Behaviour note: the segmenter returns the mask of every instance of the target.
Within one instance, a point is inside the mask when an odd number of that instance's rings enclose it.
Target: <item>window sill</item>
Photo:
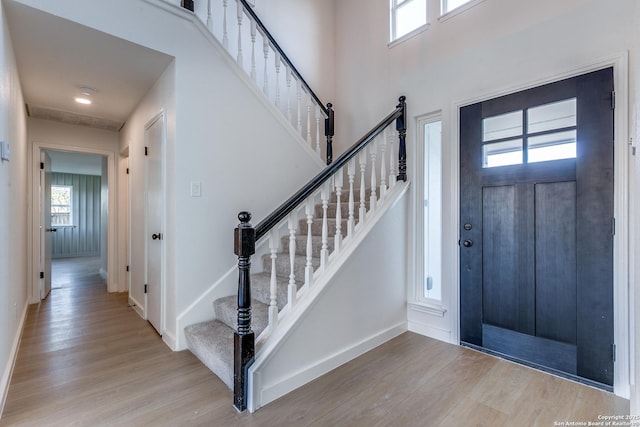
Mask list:
[[[404,35],[388,43],[388,48],[392,48],[403,42],[416,36],[420,34],[428,29],[430,24],[428,23],[427,23],[423,25]]]
[[[444,315],[447,311],[446,307],[442,306],[441,304],[430,302],[412,302],[407,304],[409,309],[436,316],[440,317],[444,317]]]
[[[473,0],[441,15],[438,19],[439,22],[444,22],[451,18],[460,14],[472,8],[485,0]]]

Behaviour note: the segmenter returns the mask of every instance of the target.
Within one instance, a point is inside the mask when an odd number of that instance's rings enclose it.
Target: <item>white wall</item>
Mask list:
[[[0,414],[4,405],[14,359],[17,349],[27,305],[27,201],[27,155],[26,118],[22,93],[13,50],[2,3],[0,1],[0,140],[10,143],[10,161],[0,161]]]
[[[543,0],[534,2],[523,0],[487,0],[464,12],[441,22],[431,17],[429,29],[410,39],[388,48],[388,0],[351,0],[336,2],[337,65],[336,78],[337,105],[342,106],[338,113],[338,151],[344,148],[343,141],[355,140],[392,109],[399,95],[407,95],[409,122],[408,136],[410,165],[416,142],[415,118],[441,110],[443,122],[443,233],[443,283],[450,298],[443,303],[448,309],[443,319],[421,314],[423,322],[445,329],[452,342],[457,342],[458,231],[457,106],[521,89],[567,75],[581,68],[622,55],[631,48],[637,38],[636,0],[620,0],[613,2],[594,0]],[[637,63],[633,51],[630,56],[631,74],[637,76]],[[627,200],[624,187],[618,186],[616,190],[620,200]],[[437,9],[438,0],[429,0],[430,10]],[[632,211],[629,216],[632,221],[638,216]],[[616,81],[618,88],[624,87],[624,82]],[[410,169],[409,178],[414,178]]]

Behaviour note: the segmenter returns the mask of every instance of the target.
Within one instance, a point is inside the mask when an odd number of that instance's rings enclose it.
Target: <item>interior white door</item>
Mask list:
[[[52,285],[52,239],[51,233],[57,230],[51,226],[51,185],[52,181],[51,164],[51,159],[48,153],[41,151],[40,186],[40,261],[41,272],[40,289],[40,299],[43,300],[49,295]]]
[[[162,113],[149,123],[145,129],[146,171],[146,202],[145,206],[146,230],[146,282],[147,286],[146,301],[146,318],[162,336],[163,280],[163,257],[164,241],[163,218],[164,193],[163,178],[164,128],[164,116]]]

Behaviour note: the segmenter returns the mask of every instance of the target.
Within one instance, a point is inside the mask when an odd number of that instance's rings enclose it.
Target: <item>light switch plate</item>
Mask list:
[[[192,181],[191,184],[191,189],[190,191],[191,197],[201,197],[201,182],[197,181]]]

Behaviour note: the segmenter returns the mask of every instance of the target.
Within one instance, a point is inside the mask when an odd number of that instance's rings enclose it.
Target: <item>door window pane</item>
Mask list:
[[[483,142],[494,140],[518,136],[522,135],[523,131],[523,112],[521,110],[483,119]]]
[[[577,125],[576,116],[576,98],[573,98],[528,109],[527,114],[527,118],[528,124],[527,129],[527,133],[534,133],[569,127],[574,127]]]
[[[422,296],[428,299],[440,301],[442,297],[441,280],[441,237],[442,233],[441,208],[441,165],[442,161],[441,150],[441,139],[442,121],[435,121],[425,124],[424,129],[424,243],[424,270]]]
[[[553,133],[529,138],[528,151],[528,163],[572,158],[576,158],[576,129],[570,131]]]
[[[522,149],[523,139],[515,139],[513,140],[505,141],[496,143],[486,144],[483,147],[483,168],[487,168],[511,165],[522,164],[523,160],[523,147]]]

